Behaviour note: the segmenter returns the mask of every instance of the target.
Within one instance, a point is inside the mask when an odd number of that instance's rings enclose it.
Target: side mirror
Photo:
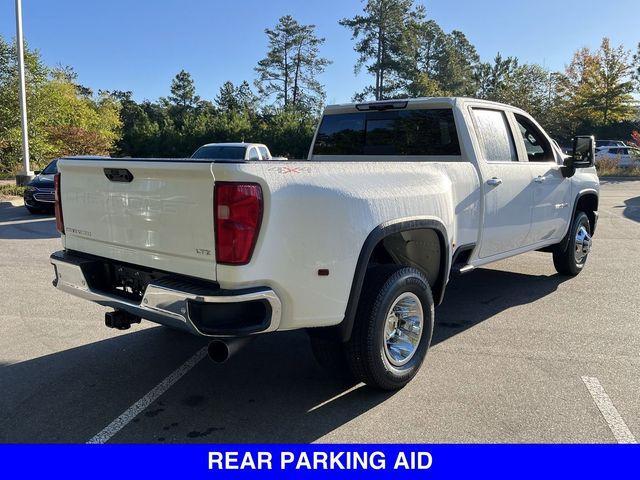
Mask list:
[[[575,168],[586,168],[594,166],[595,162],[595,138],[592,136],[576,136],[574,140],[572,156],[573,161],[571,165]]]
[[[595,138],[592,136],[575,136],[573,146],[572,155],[564,159],[562,171],[565,177],[570,177],[574,175],[577,168],[588,168],[594,166],[595,162]]]
[[[34,175],[39,175],[41,172],[41,170],[35,170],[34,173]]]

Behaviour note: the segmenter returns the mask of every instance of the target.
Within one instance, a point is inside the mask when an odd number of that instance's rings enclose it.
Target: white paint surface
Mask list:
[[[635,444],[637,441],[631,432],[621,416],[597,378],[583,376],[582,379],[590,393],[596,405],[600,411],[618,443],[625,444]]]
[[[87,442],[87,444],[104,444],[122,429],[151,404],[164,393],[207,355],[207,346],[197,351],[197,352],[145,395],[132,405],[106,427]]]

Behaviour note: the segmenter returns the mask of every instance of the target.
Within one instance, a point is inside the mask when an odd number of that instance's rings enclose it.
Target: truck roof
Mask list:
[[[375,105],[393,105],[397,104],[398,106],[390,108],[399,108],[440,105],[453,106],[457,103],[469,101],[479,102],[488,106],[492,106],[516,108],[502,103],[468,97],[419,97],[417,98],[393,99],[388,100],[372,101],[326,105],[324,114],[331,114],[359,110],[365,111],[370,110],[378,110]]]
[[[223,146],[238,147],[242,147],[259,146],[266,147],[266,145],[259,143],[237,142],[223,142],[221,143],[210,143],[202,145],[202,147],[209,146]]]

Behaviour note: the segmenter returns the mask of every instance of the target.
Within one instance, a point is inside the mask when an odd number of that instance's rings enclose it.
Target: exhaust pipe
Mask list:
[[[217,339],[210,342],[208,346],[208,354],[211,360],[215,363],[224,363],[234,354],[246,345],[253,337],[248,336],[246,337],[233,338],[228,340],[219,340]]]

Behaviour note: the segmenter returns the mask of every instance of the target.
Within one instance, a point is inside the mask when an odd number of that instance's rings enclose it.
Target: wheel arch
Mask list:
[[[576,213],[579,209],[587,214],[590,222],[591,234],[594,235],[598,217],[597,209],[599,200],[598,193],[595,189],[587,189],[579,192],[575,199],[572,209],[572,214],[567,228],[567,232],[560,243],[555,246],[557,249],[559,245],[560,250],[566,249],[570,238],[571,226],[575,217]]]
[[[441,221],[433,218],[410,217],[381,224],[369,233],[361,249],[356,266],[353,280],[343,321],[338,326],[338,335],[341,341],[345,341],[350,338],[366,273],[375,250],[387,238],[399,233],[420,230],[429,230],[435,232],[439,245],[439,269],[437,277],[431,286],[435,305],[440,304],[443,298],[450,271],[450,249],[446,227]]]
[[[576,201],[574,202],[572,220],[578,210],[583,211],[589,218],[592,236],[595,231],[597,220],[597,215],[599,199],[597,191],[589,189],[580,192],[576,198]]]

